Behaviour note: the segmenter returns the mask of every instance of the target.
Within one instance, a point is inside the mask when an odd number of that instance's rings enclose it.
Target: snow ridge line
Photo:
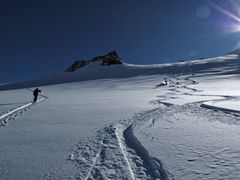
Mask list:
[[[127,153],[126,155],[127,151],[126,153],[126,148],[124,148],[124,146],[120,137],[120,134],[119,133],[123,134],[121,133],[123,132],[119,132],[119,129],[116,129],[115,133],[118,141],[119,146],[121,150],[125,160],[127,162],[128,168],[129,171],[131,176],[132,180],[135,180],[135,177],[129,161],[127,157]]]
[[[225,112],[239,113],[239,110],[230,109],[222,107],[213,106],[206,104],[203,103],[199,106],[201,107],[209,109],[218,110]]]
[[[93,169],[94,168],[97,161],[100,156],[100,154],[102,150],[103,141],[101,139],[100,145],[101,143],[101,147],[99,151],[96,155],[91,166],[89,171],[85,179],[85,180],[89,180],[91,175],[91,173]]]
[[[15,112],[19,112],[19,111],[28,107],[29,107],[35,103],[29,102],[31,103],[28,103],[13,110],[7,113],[0,116],[0,126],[3,124],[2,121],[3,119],[15,113]],[[43,98],[38,100],[36,103],[40,103],[42,101],[46,99],[44,96]],[[7,122],[4,123],[5,125],[6,123]]]
[[[132,125],[131,125],[123,132],[123,136],[125,140],[127,146],[135,150],[135,152],[143,161],[143,165],[147,172],[149,176],[150,174],[151,178],[165,180],[174,179],[172,175],[166,171],[163,167],[162,162],[156,158],[152,157],[151,157],[149,153],[136,137],[133,132]],[[171,175],[171,177],[169,176]]]

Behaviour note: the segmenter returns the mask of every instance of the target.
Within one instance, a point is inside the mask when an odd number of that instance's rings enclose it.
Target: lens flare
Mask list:
[[[224,27],[227,28],[229,33],[233,33],[240,32],[240,5],[237,1],[233,0],[229,0],[230,6],[231,7],[230,10],[227,9],[213,2],[208,1],[208,2],[210,5],[210,6],[224,15],[229,19],[232,21],[228,21],[226,20]]]
[[[208,18],[211,14],[211,10],[210,10],[209,6],[205,5],[200,5],[197,9],[196,14],[198,18],[203,19],[203,20]]]

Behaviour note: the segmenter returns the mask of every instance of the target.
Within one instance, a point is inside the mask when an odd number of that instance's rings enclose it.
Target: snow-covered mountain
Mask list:
[[[0,85],[0,90],[14,89],[39,86],[59,84],[64,83],[84,81],[100,79],[119,78],[125,78],[146,75],[171,74],[189,74],[194,73],[209,72],[214,73],[213,69],[224,68],[216,73],[231,74],[235,74],[238,69],[240,62],[235,60],[239,58],[238,57],[237,53],[240,49],[226,55],[213,58],[203,59],[191,61],[182,62],[165,64],[145,65],[140,65],[126,64],[122,62],[115,51],[110,52],[104,56],[98,56],[90,60],[80,60],[75,62],[65,70],[65,72],[43,77],[39,79],[33,80],[28,80],[24,82],[9,84]],[[103,65],[103,61],[107,62],[107,61],[113,57],[113,62],[117,62],[114,65],[110,66]],[[228,70],[228,67],[231,67],[231,70]]]
[[[236,51],[219,57],[175,63],[151,65],[136,65],[116,63],[106,65],[115,58],[122,62],[115,52],[86,61],[78,61],[67,68],[65,72],[34,80],[14,84],[0,85],[0,143],[0,179],[162,179],[181,179],[185,180],[198,179],[240,179],[239,133],[240,129],[240,79],[240,60],[238,51]],[[43,91],[37,103],[32,104],[32,88],[37,86]]]

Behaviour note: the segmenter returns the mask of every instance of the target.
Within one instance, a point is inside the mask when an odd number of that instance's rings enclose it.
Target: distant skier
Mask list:
[[[33,92],[34,100],[33,101],[34,103],[37,102],[38,94],[42,91],[40,89],[36,88]]]
[[[167,86],[168,85],[168,81],[166,80],[164,80],[164,81],[157,85],[156,86],[155,88],[158,88],[163,86]]]

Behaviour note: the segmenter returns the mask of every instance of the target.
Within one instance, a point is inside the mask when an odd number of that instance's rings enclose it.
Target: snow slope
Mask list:
[[[94,63],[75,72],[58,74],[35,80],[14,84],[0,85],[0,91],[0,143],[0,179],[163,179],[240,179],[239,133],[240,115],[238,106],[239,100],[238,92],[240,88],[239,77],[240,60],[237,54],[229,54],[224,56],[188,62],[158,65],[131,65],[127,64],[111,66],[100,66]],[[32,105],[31,89],[39,85],[43,93],[38,103]],[[167,84],[161,83],[166,80]]]

